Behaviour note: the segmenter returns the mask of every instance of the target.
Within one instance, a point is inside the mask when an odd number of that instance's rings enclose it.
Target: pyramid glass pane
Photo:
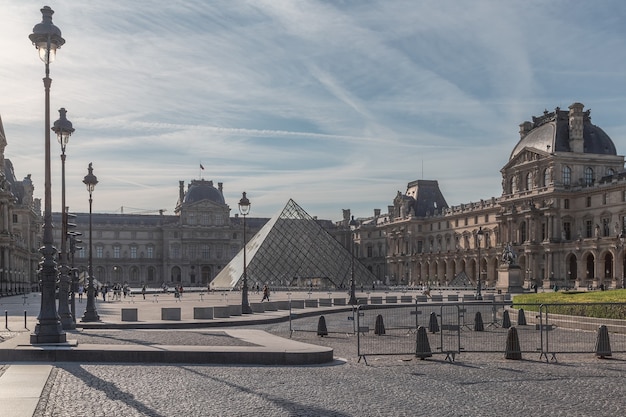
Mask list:
[[[269,221],[246,245],[248,286],[252,288],[267,285],[272,288],[291,287],[322,289],[348,289],[350,285],[352,261],[354,263],[354,272],[356,285],[370,287],[376,280],[375,276],[356,259],[352,259],[350,253],[314,219],[291,199],[283,210]],[[229,290],[241,286],[243,278],[243,249],[231,261],[218,275],[211,284],[212,288],[218,290]]]

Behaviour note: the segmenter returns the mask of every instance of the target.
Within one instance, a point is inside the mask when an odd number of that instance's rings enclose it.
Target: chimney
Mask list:
[[[179,181],[179,199],[180,203],[182,203],[184,198],[184,181]]]
[[[374,215],[375,217],[379,217],[381,213],[381,209],[374,209]]]
[[[223,184],[222,182],[218,182],[218,190],[219,190],[222,195],[223,193]]]
[[[583,111],[584,105],[580,103],[574,103],[569,106],[569,140],[570,150],[575,153],[584,153],[583,123],[584,116]]]

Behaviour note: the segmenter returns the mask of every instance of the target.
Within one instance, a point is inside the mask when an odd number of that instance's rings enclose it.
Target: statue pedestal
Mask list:
[[[503,292],[510,293],[520,293],[524,292],[523,285],[524,281],[523,280],[522,273],[520,267],[516,265],[509,265],[503,264],[498,269],[498,280],[496,284],[496,290]]]

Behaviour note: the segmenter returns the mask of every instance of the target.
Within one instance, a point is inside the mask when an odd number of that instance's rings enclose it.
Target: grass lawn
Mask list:
[[[518,307],[528,310],[537,311],[538,307],[530,305],[524,306],[519,304],[565,304],[550,307],[550,313],[617,319],[626,319],[626,289],[620,289],[618,290],[596,291],[566,291],[522,294],[514,295],[513,300],[513,306],[518,305]],[[612,303],[622,303],[620,304],[610,304]]]

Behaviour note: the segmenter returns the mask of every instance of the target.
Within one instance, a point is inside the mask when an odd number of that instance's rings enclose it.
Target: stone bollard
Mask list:
[[[435,312],[431,312],[430,316],[429,325],[429,330],[431,333],[435,333],[439,332],[439,327],[436,313]]]
[[[474,326],[474,331],[484,331],[484,324],[482,318],[481,312],[479,311],[477,311],[475,315]]]
[[[426,328],[422,326],[418,326],[416,337],[416,352],[415,356],[423,360],[427,357],[432,357],[432,353],[430,347]]]
[[[521,349],[518,335],[516,327],[511,327],[508,332],[507,337],[506,346],[505,359],[518,360],[522,359]]]
[[[502,327],[506,329],[510,328],[511,326],[510,316],[508,310],[504,310],[503,314],[503,318]]]
[[[612,356],[612,352],[611,350],[608,329],[605,325],[601,325],[598,329],[597,334],[597,338],[595,350],[596,350],[596,356],[602,359],[608,356]]]
[[[383,316],[379,314],[376,318],[375,327],[375,332],[373,332],[377,335],[384,335],[385,333],[385,328],[383,320]]]
[[[518,312],[518,318],[517,320],[518,326],[527,325],[527,324],[524,311],[523,309],[519,309]]]
[[[319,318],[317,330],[317,335],[321,337],[328,335],[328,332],[326,324],[325,318],[323,315]]]

